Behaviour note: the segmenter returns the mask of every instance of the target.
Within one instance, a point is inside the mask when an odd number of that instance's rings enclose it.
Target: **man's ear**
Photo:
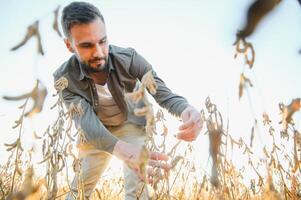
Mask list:
[[[74,49],[72,47],[70,39],[66,38],[65,37],[64,42],[68,50],[72,53],[74,53]]]

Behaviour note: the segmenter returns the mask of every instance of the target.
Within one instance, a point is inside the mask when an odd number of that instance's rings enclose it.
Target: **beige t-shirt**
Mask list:
[[[125,121],[125,117],[117,105],[110,92],[106,83],[104,86],[97,84],[96,85],[97,93],[99,98],[99,102],[100,110],[97,114],[99,118],[102,122],[104,125],[111,126],[117,126],[121,124]]]

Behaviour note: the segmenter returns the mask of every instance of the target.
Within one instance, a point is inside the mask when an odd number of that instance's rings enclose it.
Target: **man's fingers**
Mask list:
[[[147,175],[150,176],[154,176],[156,174],[154,169],[152,168],[148,168],[147,171]]]
[[[191,132],[186,132],[178,133],[177,135],[177,139],[180,139],[186,141],[194,141],[197,137],[198,136],[197,132],[193,131],[189,131]]]
[[[161,162],[153,160],[149,160],[148,165],[152,167],[156,167],[161,168],[165,170],[170,170],[171,166],[170,164],[163,162]]]
[[[179,130],[183,130],[192,126],[195,124],[193,118],[191,118],[187,121],[182,123],[184,124],[180,125]]]
[[[188,135],[187,134],[183,135],[179,135],[178,134],[177,139],[183,140],[189,142],[194,141],[196,138],[196,134],[192,133]]]
[[[194,141],[198,135],[203,126],[201,119],[196,120],[192,120],[195,118],[191,118],[186,124],[190,125],[185,127],[184,124],[179,128],[180,130],[176,137],[179,139],[181,139],[187,141]],[[193,122],[193,124],[191,124],[191,120]],[[182,128],[184,129],[181,129]]]
[[[148,177],[157,176],[161,176],[159,177],[163,176],[161,170],[160,172],[160,168],[158,171],[158,168],[149,167],[147,170],[147,173]]]
[[[195,139],[198,134],[198,128],[199,130],[198,124],[194,124],[194,125],[181,131],[177,134],[177,138],[180,139],[187,141],[191,141]]]
[[[184,129],[181,129],[179,132],[179,133],[183,133],[187,132],[187,133],[192,131],[196,129],[197,129],[197,124],[194,123]]]
[[[149,156],[150,160],[160,160],[167,161],[168,160],[168,156],[167,155],[162,153],[156,152],[151,151],[150,153],[149,151]]]

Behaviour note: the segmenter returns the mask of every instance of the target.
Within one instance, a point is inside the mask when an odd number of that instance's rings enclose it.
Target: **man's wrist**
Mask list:
[[[184,105],[180,114],[181,117],[183,113],[183,112],[188,109],[191,108],[191,109],[195,108],[192,106],[193,105],[187,104],[185,106]]]

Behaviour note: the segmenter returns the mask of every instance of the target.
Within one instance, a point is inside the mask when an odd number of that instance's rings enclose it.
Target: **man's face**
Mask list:
[[[67,39],[65,39],[65,43],[68,49],[73,53],[75,53],[76,56],[86,69],[90,73],[104,71],[108,58],[108,54],[109,50],[108,45],[105,25],[100,18],[96,18],[95,20],[90,23],[84,24],[77,24],[72,26],[70,30],[70,37]]]

